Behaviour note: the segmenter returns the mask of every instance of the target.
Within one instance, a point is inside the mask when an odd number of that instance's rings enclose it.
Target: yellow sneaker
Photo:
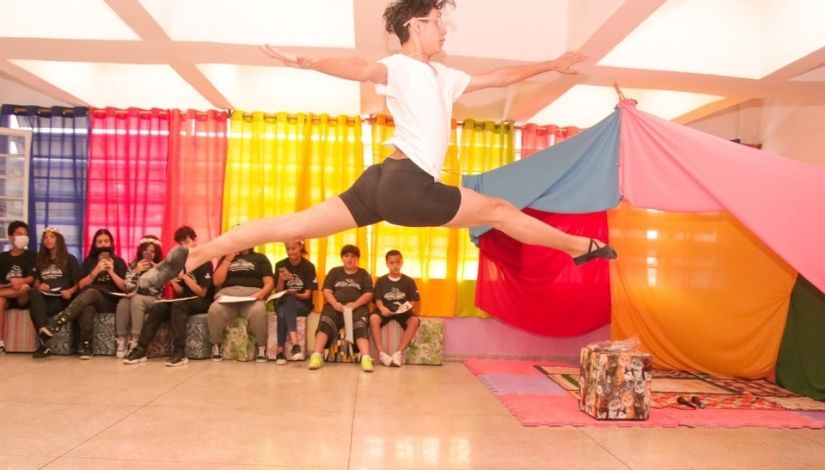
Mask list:
[[[324,363],[323,356],[319,353],[315,352],[310,356],[308,370],[316,370],[322,367]]]
[[[373,372],[373,359],[368,355],[363,355],[361,359],[361,367],[364,372],[368,372],[369,373]]]

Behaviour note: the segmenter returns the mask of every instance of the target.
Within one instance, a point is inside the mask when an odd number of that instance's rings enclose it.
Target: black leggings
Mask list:
[[[441,226],[452,220],[458,211],[461,200],[461,194],[459,188],[434,181],[432,176],[425,172],[409,159],[397,159],[387,158],[383,163],[370,166],[356,181],[350,188],[340,195],[359,227],[376,223],[382,220],[398,225],[410,227],[430,227]]]

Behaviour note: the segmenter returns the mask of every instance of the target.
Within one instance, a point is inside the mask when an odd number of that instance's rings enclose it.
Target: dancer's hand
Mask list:
[[[571,66],[589,59],[586,55],[576,51],[567,51],[561,56],[555,59],[557,72],[563,74],[577,74],[580,72]]]
[[[300,57],[293,54],[290,54],[266,44],[260,48],[265,54],[281,62],[287,67],[300,68],[306,68],[309,63],[309,59],[305,57]]]

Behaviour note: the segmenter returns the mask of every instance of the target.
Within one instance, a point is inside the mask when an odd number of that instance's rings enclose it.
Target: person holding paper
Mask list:
[[[375,291],[375,301],[376,309],[370,316],[369,320],[372,333],[378,352],[378,359],[385,366],[393,366],[400,367],[403,363],[404,353],[418,329],[420,321],[416,313],[420,298],[417,286],[413,279],[401,273],[403,262],[402,254],[397,250],[391,250],[386,253],[385,260],[390,272],[376,280]],[[391,356],[383,349],[381,333],[381,328],[393,320],[398,322],[404,330],[398,349]]]
[[[344,315],[351,314],[353,337],[357,346],[361,353],[361,369],[366,372],[373,372],[373,360],[369,355],[368,305],[373,295],[373,285],[371,276],[366,270],[359,267],[360,249],[353,245],[345,245],[341,250],[342,266],[333,268],[328,272],[323,285],[323,294],[325,301],[315,339],[315,350],[310,357],[309,370],[319,369],[323,364],[323,350],[330,347],[337,338],[339,330],[345,327]]]
[[[313,310],[312,296],[317,287],[317,278],[315,266],[306,259],[307,251],[305,242],[302,240],[297,242],[284,244],[287,252],[287,257],[276,264],[277,280],[275,292],[287,292],[277,299],[276,308],[277,320],[277,347],[276,364],[285,365],[288,359],[284,353],[287,334],[289,334],[292,344],[289,359],[296,361],[304,360],[305,356],[299,344],[296,331],[298,316],[305,316]]]
[[[115,255],[116,251],[113,237],[109,229],[101,228],[95,232],[89,252],[81,265],[79,282],[80,294],[60,313],[50,320],[43,331],[46,336],[52,336],[70,321],[76,320],[79,328],[79,340],[78,353],[81,359],[92,359],[92,352],[93,321],[95,312],[114,312],[119,298],[115,294],[123,295],[127,289],[124,278],[127,270],[127,265],[123,259]]]
[[[121,298],[116,308],[116,332],[117,338],[116,357],[122,359],[136,346],[143,327],[146,312],[160,298],[161,290],[151,287],[138,287],[137,282],[140,276],[164,258],[161,243],[158,237],[154,235],[145,235],[140,241],[133,260],[130,264],[125,277],[125,282],[128,292],[135,294],[133,296]]]
[[[257,342],[256,355],[256,362],[267,362],[266,347],[268,336],[268,313],[266,309],[265,300],[274,286],[274,280],[271,262],[264,254],[254,252],[251,248],[241,252],[229,254],[220,260],[215,271],[213,281],[220,288],[208,311],[208,322],[213,361],[219,361],[223,359],[222,345],[224,330],[229,322],[240,314],[248,320],[248,325]],[[222,302],[222,297],[231,298],[232,302]]]
[[[169,367],[176,367],[184,365],[188,362],[185,351],[186,337],[186,328],[189,317],[207,311],[212,301],[213,287],[212,277],[213,271],[212,261],[208,261],[190,273],[182,274],[170,282],[178,300],[173,302],[160,301],[151,306],[147,312],[147,318],[135,347],[128,354],[124,360],[124,364],[134,364],[146,361],[146,350],[161,323],[170,319],[173,345],[172,353],[165,365]],[[197,236],[193,228],[188,226],[181,226],[174,232],[174,240],[181,246],[192,248],[197,245]]]
[[[27,249],[29,241],[27,223],[18,220],[10,223],[7,228],[8,238],[12,246],[10,250],[0,253],[0,298],[0,352],[5,352],[5,345],[3,340],[5,333],[6,313],[7,309],[23,309],[28,307],[30,288],[34,281],[35,255]]]
[[[32,323],[41,340],[38,348],[33,354],[33,358],[43,358],[50,355],[49,337],[45,332],[45,327],[49,318],[56,315],[67,307],[78,290],[77,284],[80,277],[80,267],[77,259],[67,251],[65,239],[58,229],[51,227],[46,227],[42,234],[40,248],[35,261],[36,274],[33,288],[30,293],[30,315]]]

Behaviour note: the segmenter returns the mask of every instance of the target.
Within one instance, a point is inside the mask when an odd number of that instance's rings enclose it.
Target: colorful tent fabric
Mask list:
[[[464,177],[464,184],[483,193],[507,199],[545,220],[546,213],[592,212],[615,208],[619,193],[632,207],[675,213],[719,211],[733,215],[732,220],[714,220],[700,233],[674,233],[672,240],[660,238],[675,221],[661,219],[662,229],[618,223],[617,209],[609,211],[610,243],[627,246],[631,239],[643,240],[636,250],[620,249],[619,261],[610,264],[613,299],[602,300],[600,305],[569,314],[570,301],[556,296],[558,267],[501,262],[503,243],[485,243],[485,239],[504,236],[486,227],[475,231],[481,250],[477,303],[483,310],[505,320],[517,314],[520,326],[541,334],[565,336],[585,325],[606,325],[605,308],[612,311],[615,336],[637,335],[646,349],[671,350],[671,355],[662,354],[658,365],[747,376],[763,376],[773,367],[787,311],[787,299],[797,270],[821,289],[825,288],[825,251],[813,247],[825,234],[825,222],[814,202],[825,198],[825,170],[742,146],[639,112],[632,101],[623,101],[612,115],[585,132],[521,161],[485,174]],[[704,266],[703,285],[692,285],[691,297],[677,298],[686,305],[673,309],[676,299],[648,302],[652,297],[685,292],[674,284],[671,290],[660,288],[678,277],[684,287],[696,278],[696,270],[670,268],[714,263],[720,259],[718,252],[687,262],[694,253],[674,251],[662,257],[654,243],[670,242],[674,249],[691,247],[691,235],[706,243],[702,247],[726,247],[730,266],[770,265],[773,275],[756,282],[739,272],[728,276],[722,267]],[[746,348],[703,356],[685,345],[706,342],[696,334],[712,334],[723,348],[723,334],[730,334],[737,322],[750,322],[768,332],[758,363],[744,368],[745,351],[756,346],[749,341]],[[740,302],[711,302],[696,295],[718,295],[733,278],[735,286],[761,288],[760,295],[735,296]],[[717,327],[691,331],[684,320],[685,312],[717,322]],[[573,270],[584,276],[591,269],[608,269],[606,262],[600,261]],[[507,289],[495,289],[496,283],[508,278],[525,278],[527,282],[509,284]],[[727,240],[752,240],[743,246],[717,243],[725,232]],[[533,301],[542,282],[547,287],[539,309]],[[662,309],[680,310],[684,316],[670,316]],[[588,233],[579,227],[560,227],[575,233]],[[621,274],[635,272],[630,283]],[[697,312],[697,308],[710,308],[714,311]],[[510,246],[510,254],[523,248]]]

